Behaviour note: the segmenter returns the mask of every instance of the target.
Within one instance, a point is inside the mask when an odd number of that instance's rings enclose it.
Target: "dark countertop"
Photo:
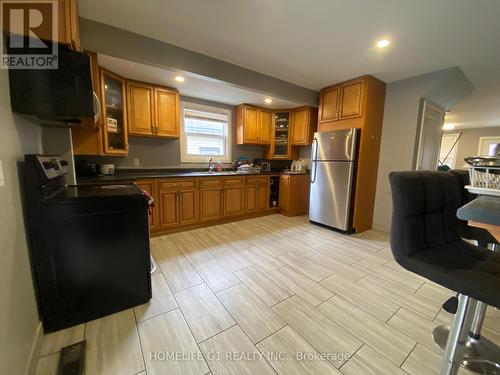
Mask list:
[[[480,196],[457,210],[457,217],[463,220],[470,220],[485,224],[495,225],[500,226],[500,198],[491,196]]]
[[[91,184],[123,182],[132,182],[140,179],[161,178],[192,177],[190,178],[201,177],[213,177],[236,176],[268,175],[298,174],[291,172],[266,172],[244,173],[230,173],[228,170],[220,173],[215,172],[210,174],[204,171],[170,170],[117,170],[116,174],[109,176],[77,177],[77,184]]]

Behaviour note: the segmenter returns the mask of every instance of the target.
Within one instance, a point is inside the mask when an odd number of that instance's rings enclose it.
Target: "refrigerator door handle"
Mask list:
[[[315,164],[318,162],[314,161],[312,162],[312,166],[314,169],[315,170],[311,171],[311,176],[312,176],[311,180],[311,184],[315,184],[314,183],[316,180],[317,165]]]
[[[318,141],[316,137],[314,137],[312,143],[312,159],[313,161],[317,160],[318,145]]]

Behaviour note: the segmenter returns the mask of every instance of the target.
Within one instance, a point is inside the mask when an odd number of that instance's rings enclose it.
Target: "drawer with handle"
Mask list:
[[[175,180],[165,179],[161,179],[159,182],[159,188],[162,189],[174,189],[191,188],[195,188],[197,185],[197,181],[194,179],[183,179]]]
[[[204,189],[209,188],[222,188],[223,185],[222,178],[201,178],[200,181],[200,188]]]
[[[259,185],[267,185],[268,183],[268,178],[264,177],[247,177],[247,185],[254,185],[252,186]]]
[[[244,185],[244,177],[227,177],[225,178],[224,179],[224,187],[236,186],[240,186]]]

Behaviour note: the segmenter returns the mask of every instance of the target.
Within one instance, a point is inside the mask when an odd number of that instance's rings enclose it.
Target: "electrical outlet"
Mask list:
[[[140,165],[140,160],[138,158],[134,158],[133,161],[134,168],[135,167],[139,167]]]
[[[4,176],[3,171],[2,161],[0,161],[0,187],[4,186],[5,184]]]

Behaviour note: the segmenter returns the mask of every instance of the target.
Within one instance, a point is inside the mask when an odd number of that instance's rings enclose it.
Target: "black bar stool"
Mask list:
[[[463,362],[482,362],[485,373],[497,374],[500,368],[495,358],[485,357],[464,356],[478,301],[500,308],[500,255],[481,247],[475,246],[461,239],[461,225],[456,215],[456,211],[462,205],[461,192],[455,176],[448,172],[392,172],[389,176],[392,190],[393,206],[391,237],[391,249],[396,262],[406,269],[458,293],[458,306],[446,345],[441,375],[455,375]]]

